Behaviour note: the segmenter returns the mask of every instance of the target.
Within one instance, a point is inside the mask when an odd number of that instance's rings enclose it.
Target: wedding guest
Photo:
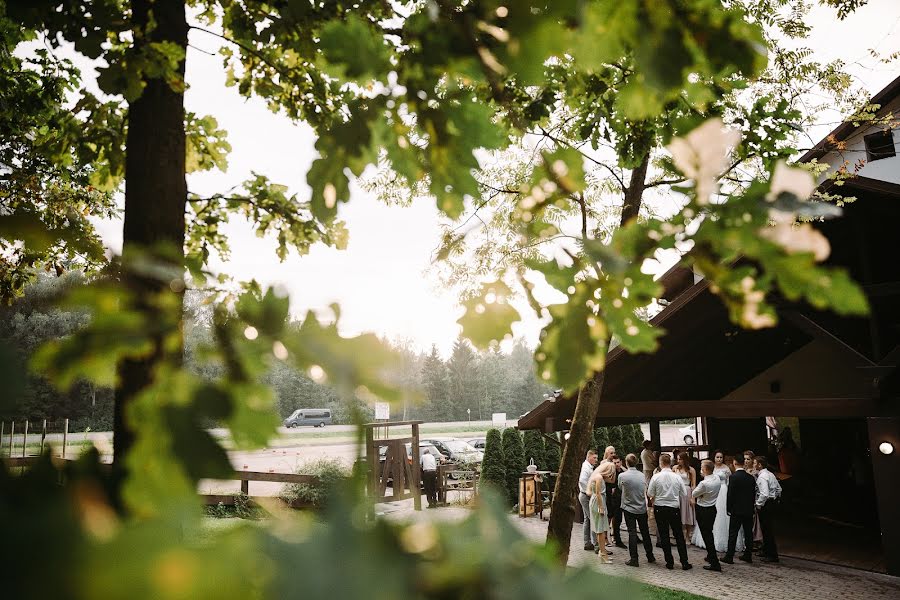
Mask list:
[[[615,467],[615,475],[612,482],[607,484],[607,498],[610,520],[610,525],[615,543],[615,546],[623,549],[628,547],[622,542],[621,531],[622,514],[621,507],[621,491],[619,487],[618,480],[619,475],[624,472],[621,460],[619,456],[614,454],[612,460]]]
[[[601,462],[607,461],[611,462],[613,455],[615,455],[616,451],[615,447],[610,445],[605,448],[602,460]]]
[[[720,481],[720,491],[716,503],[716,516],[713,528],[713,532],[715,544],[715,550],[719,552],[725,552],[728,546],[730,516],[729,518],[727,510],[728,481],[732,474],[731,468],[726,464],[724,452],[717,450],[714,454],[714,473]],[[691,541],[696,547],[703,548],[707,547],[697,529],[695,531]],[[736,552],[744,552],[744,541],[742,537],[738,536],[736,548]]]
[[[782,492],[781,486],[774,474],[769,471],[767,457],[760,456],[755,458],[758,472],[757,483],[756,505],[763,537],[761,556],[762,562],[779,562],[778,554],[774,531],[775,514],[779,505]]]
[[[744,541],[744,551],[739,559],[748,563],[752,562],[752,533],[754,508],[756,493],[756,480],[744,470],[745,459],[743,454],[737,454],[734,459],[735,472],[729,478],[726,510],[730,518],[728,546],[725,555],[720,561],[729,564],[733,564],[733,558],[735,554],[738,532],[743,529]]]
[[[755,550],[761,547],[763,539],[762,530],[759,523],[758,512],[754,512],[753,521],[753,546]],[[744,451],[745,465],[745,470],[756,479],[758,475],[756,467],[754,451],[749,450]]]
[[[683,485],[684,491],[681,497],[680,515],[685,540],[691,540],[696,522],[692,495],[692,491],[696,485],[697,481],[697,475],[695,469],[690,466],[688,453],[685,451],[679,454],[676,465],[673,470],[680,478]]]
[[[640,456],[643,472],[645,479],[645,485],[649,484],[651,478],[657,465],[656,457],[652,449],[652,440],[644,440],[643,444],[643,449]]]
[[[591,533],[590,512],[590,498],[587,492],[587,485],[598,459],[598,455],[596,450],[589,450],[582,465],[579,480],[579,502],[582,508],[584,520],[583,525],[583,530],[584,550],[589,551],[595,551],[594,538]]]
[[[625,565],[635,567],[639,566],[637,546],[642,543],[648,563],[654,563],[653,547],[650,539],[646,500],[646,483],[644,477],[636,470],[637,458],[634,454],[626,455],[626,469],[619,477],[619,485],[622,502],[621,508],[628,532],[628,544],[630,559]],[[639,541],[637,533],[638,527],[643,539]]]
[[[594,471],[589,479],[587,487],[587,493],[590,498],[590,522],[593,533],[596,537],[596,544],[603,564],[611,563],[610,554],[606,549],[607,541],[607,535],[609,528],[608,510],[604,488],[605,483],[610,481],[615,475],[615,467],[613,462],[609,461],[600,464]]]
[[[704,460],[701,464],[701,470],[704,479],[692,490],[692,495],[696,503],[696,515],[698,526],[707,554],[706,560],[709,564],[704,566],[704,570],[721,571],[721,567],[716,553],[713,528],[717,513],[716,503],[722,486],[719,478],[715,475],[712,461]]]
[[[671,456],[664,453],[659,456],[660,471],[651,478],[647,493],[648,497],[654,508],[654,515],[666,562],[666,569],[674,569],[674,563],[669,536],[670,529],[675,538],[683,571],[693,568],[689,562],[680,517],[681,498],[684,492],[682,479],[671,470]]]

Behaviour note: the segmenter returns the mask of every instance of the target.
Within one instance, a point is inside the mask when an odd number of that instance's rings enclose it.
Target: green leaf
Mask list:
[[[327,23],[320,33],[319,47],[326,61],[337,68],[332,70],[333,74],[356,80],[367,78],[379,78],[385,76],[391,69],[391,51],[384,38],[375,27],[356,14],[351,14],[344,20],[337,20]]]
[[[495,282],[483,285],[480,293],[463,302],[466,313],[457,322],[462,326],[464,335],[474,343],[477,347],[486,348],[497,343],[506,337],[511,335],[511,326],[513,322],[522,320],[517,311],[508,303],[513,291],[502,281]]]

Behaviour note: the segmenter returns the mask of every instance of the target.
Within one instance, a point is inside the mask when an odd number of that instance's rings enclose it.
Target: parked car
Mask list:
[[[696,427],[695,423],[690,425],[679,429],[679,433],[683,436],[683,442],[687,445],[695,445],[697,437],[696,434]]]
[[[486,443],[486,437],[480,437],[478,438],[473,438],[465,441],[470,445],[481,452],[485,452]]]
[[[483,461],[484,453],[471,445],[466,441],[455,439],[427,439],[421,441],[432,444],[443,454],[449,456],[450,460],[459,463],[478,465]]]
[[[438,464],[449,462],[449,458],[438,450],[433,444],[420,442],[419,449],[420,463],[420,469],[422,464],[421,460],[425,453],[433,455]],[[381,446],[379,449],[379,473],[383,472],[386,458],[387,446]],[[412,464],[411,444],[405,444],[408,463]],[[388,483],[392,483],[392,478],[388,476]]]
[[[298,409],[283,421],[284,427],[291,428],[306,425],[317,427],[323,427],[327,424],[332,424],[331,410],[327,409]]]

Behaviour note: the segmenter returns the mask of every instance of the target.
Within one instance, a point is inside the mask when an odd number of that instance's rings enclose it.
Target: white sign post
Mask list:
[[[502,429],[506,427],[506,423],[507,417],[506,413],[492,413],[492,426]]]
[[[390,416],[390,404],[385,402],[375,402],[375,420],[389,420]]]

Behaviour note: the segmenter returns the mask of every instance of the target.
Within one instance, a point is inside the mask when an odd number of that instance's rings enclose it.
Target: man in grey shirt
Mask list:
[[[701,464],[701,471],[704,478],[695,488],[692,493],[696,503],[696,516],[702,538],[707,550],[707,556],[706,560],[709,564],[704,566],[704,570],[721,571],[720,563],[716,552],[713,528],[717,513],[716,503],[721,487],[719,477],[713,474],[713,463],[709,460],[703,460]]]
[[[598,461],[598,456],[596,450],[589,450],[582,466],[579,481],[579,501],[581,506],[584,519],[583,526],[584,548],[587,551],[595,551],[595,536],[591,534],[590,513],[590,496],[586,495],[588,481]]]
[[[646,483],[643,474],[636,469],[637,457],[633,454],[628,454],[625,459],[627,470],[619,475],[618,484],[621,496],[621,507],[625,520],[628,532],[628,544],[630,559],[626,564],[635,567],[639,566],[637,545],[638,545],[636,528],[639,526],[648,563],[654,563],[653,546],[650,540],[645,490]]]

